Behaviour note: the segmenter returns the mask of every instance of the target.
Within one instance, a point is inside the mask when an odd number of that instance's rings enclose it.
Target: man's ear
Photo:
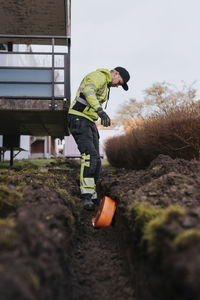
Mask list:
[[[113,72],[114,76],[118,76],[119,74],[119,72],[115,70],[114,69],[114,74]]]

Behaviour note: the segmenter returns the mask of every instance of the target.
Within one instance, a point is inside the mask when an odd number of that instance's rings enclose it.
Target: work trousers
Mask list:
[[[97,181],[99,177],[101,169],[101,161],[99,151],[99,135],[98,130],[95,123],[83,117],[70,114],[69,117],[69,123],[68,123],[70,131],[76,142],[79,150],[81,154],[81,162],[80,181],[81,200],[88,199],[97,199],[96,186]]]

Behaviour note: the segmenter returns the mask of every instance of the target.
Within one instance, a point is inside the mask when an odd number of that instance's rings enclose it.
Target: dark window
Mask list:
[[[0,51],[8,51],[8,47],[7,44],[0,44]]]

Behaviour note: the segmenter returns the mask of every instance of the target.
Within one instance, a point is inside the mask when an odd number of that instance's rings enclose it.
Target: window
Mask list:
[[[7,44],[0,44],[0,51],[8,51],[8,47]]]

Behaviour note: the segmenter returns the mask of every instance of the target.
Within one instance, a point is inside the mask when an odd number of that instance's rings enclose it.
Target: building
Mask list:
[[[0,25],[1,29],[0,40],[0,135],[6,136],[7,144],[11,150],[11,157],[14,148],[22,148],[20,136],[51,136],[59,138],[63,138],[67,131],[67,111],[70,104],[70,64],[71,42],[71,0],[42,1],[38,0],[27,0],[21,5],[16,1],[9,1],[3,0],[0,12]],[[32,147],[38,151],[38,146],[43,147],[45,156],[49,148],[53,148],[52,140],[45,139],[38,141],[34,141],[37,145]]]
[[[44,136],[20,136],[20,146],[18,150],[14,150],[14,156],[17,159],[41,158],[46,158],[55,157],[61,155],[63,149],[61,140],[48,136],[42,137]],[[0,136],[0,143],[1,159],[4,160],[10,160],[10,150],[3,149],[3,136]]]
[[[98,124],[97,123],[98,132],[99,130],[100,140],[100,155],[102,158],[106,158],[105,150],[104,149],[106,140],[114,136],[121,134],[121,130],[111,126],[109,127],[103,127],[102,125]],[[64,156],[71,158],[77,158],[81,157],[80,153],[78,149],[75,141],[72,135],[68,136],[65,136],[65,141],[64,148],[63,152]]]

